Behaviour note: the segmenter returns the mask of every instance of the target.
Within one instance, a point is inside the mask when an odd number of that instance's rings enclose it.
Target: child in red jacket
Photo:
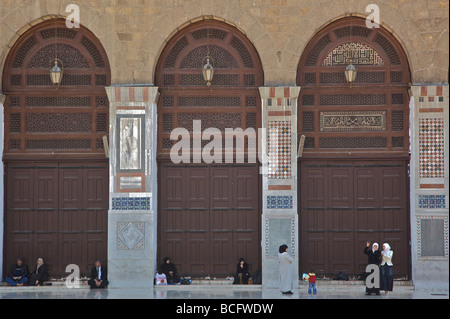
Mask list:
[[[316,283],[316,276],[313,270],[309,273],[308,274],[309,277],[308,282],[309,280],[308,294],[311,294],[312,291],[314,295],[317,294]]]

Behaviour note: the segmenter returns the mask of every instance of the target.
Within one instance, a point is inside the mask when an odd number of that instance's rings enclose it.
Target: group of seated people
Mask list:
[[[162,264],[160,265],[157,273],[155,277],[156,283],[158,285],[163,285],[168,284],[170,285],[183,283],[183,279],[181,277],[177,272],[175,265],[171,261],[169,257],[165,257]],[[260,283],[257,278],[254,282],[249,272],[249,265],[245,262],[244,258],[240,258],[238,265],[237,263],[236,271],[234,279],[233,284],[243,284],[256,283]],[[257,271],[256,277],[261,277],[257,274],[259,273]]]
[[[22,286],[26,284],[30,286],[42,286],[49,278],[46,266],[42,258],[38,258],[34,270],[30,273],[26,264],[21,257],[11,266],[8,275],[5,280],[10,286]],[[156,278],[156,283],[169,284],[178,284],[182,283],[182,279],[175,266],[171,261],[169,257],[165,257],[163,262],[160,266]],[[107,273],[107,269],[102,265],[100,260],[96,260],[94,265],[91,269],[90,279],[88,281],[89,288],[105,288],[108,284]],[[234,284],[248,284],[250,279],[249,266],[245,261],[244,258],[240,258],[234,279]]]
[[[12,265],[8,274],[5,280],[10,286],[22,286],[26,285],[31,286],[42,286],[49,278],[47,268],[42,258],[38,258],[34,271],[30,273],[27,264],[23,262],[23,258],[18,258],[16,262]],[[105,288],[108,284],[106,267],[102,266],[100,260],[97,260],[91,270],[91,276],[87,283],[92,288]]]
[[[17,260],[11,267],[7,277],[6,276],[5,280],[8,284],[12,286],[22,286],[25,284],[32,286],[40,286],[44,284],[44,282],[48,280],[48,274],[46,266],[42,258],[38,258],[34,271],[30,273],[27,265],[22,258],[18,258]]]

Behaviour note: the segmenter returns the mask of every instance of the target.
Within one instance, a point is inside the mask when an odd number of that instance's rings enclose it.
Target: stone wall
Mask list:
[[[11,46],[24,31],[43,20],[58,16],[66,17],[71,13],[66,11],[67,4],[75,3],[80,7],[80,23],[89,29],[98,37],[108,53],[112,70],[112,84],[153,83],[155,66],[166,41],[180,28],[197,20],[212,18],[230,23],[240,29],[254,44],[261,57],[265,74],[265,86],[295,85],[298,62],[307,43],[320,28],[334,20],[348,15],[367,16],[366,6],[374,1],[345,0],[347,1],[315,0],[185,0],[80,0],[59,1],[53,0],[30,1],[0,0],[0,59],[2,67]],[[448,83],[449,37],[449,1],[435,0],[384,0],[375,2],[379,6],[381,24],[393,32],[403,45],[410,61],[413,83]]]
[[[133,166],[117,171],[118,147],[116,140],[121,131],[117,125],[120,118],[146,118],[141,123],[155,125],[156,94],[148,93],[145,99],[142,94],[156,90],[147,84],[154,84],[154,74],[160,53],[171,36],[188,24],[203,19],[215,19],[231,24],[243,32],[254,45],[262,60],[265,87],[260,90],[263,101],[263,113],[269,110],[268,100],[279,96],[271,96],[271,90],[277,90],[284,86],[295,87],[298,63],[306,45],[319,29],[337,19],[351,15],[367,17],[366,6],[374,2],[369,0],[302,0],[100,0],[63,1],[55,0],[0,0],[0,67],[2,71],[8,53],[21,34],[34,25],[51,18],[68,16],[67,5],[74,3],[80,7],[80,23],[94,33],[108,54],[112,75],[112,87],[108,88],[110,103],[110,156],[110,206],[108,235],[110,276],[135,260],[141,269],[151,269],[150,265],[155,263],[155,237],[139,235],[155,232],[156,190],[154,176],[150,171],[141,171]],[[443,156],[443,160],[433,157],[433,163],[442,163],[447,169],[449,162],[448,134],[449,98],[448,88],[449,58],[449,0],[384,0],[375,2],[379,7],[382,26],[390,30],[402,45],[408,57],[412,76],[411,125],[411,252],[413,280],[417,286],[428,287],[439,280],[448,290],[448,265],[449,243],[448,239],[449,177],[448,169],[425,171],[423,165],[429,158],[422,146],[430,145],[426,136],[437,136],[444,142],[430,154]],[[289,231],[291,242],[298,244],[295,178],[288,182],[295,186],[289,191],[268,187],[280,183],[266,180],[263,202],[262,232],[264,272],[275,271],[276,260],[273,248],[265,239],[290,240],[270,233],[270,228],[276,226]],[[271,210],[272,200],[275,205],[287,205],[282,214]],[[443,133],[424,131],[427,125],[432,127],[442,126]],[[289,98],[295,115],[296,93],[290,92]],[[151,159],[152,146],[147,144],[143,152]],[[0,226],[3,221],[3,201],[0,200]],[[271,277],[268,286],[274,286],[276,279]],[[153,272],[146,272],[146,279],[151,280]],[[123,284],[134,284],[126,278],[123,278]],[[142,183],[139,189],[135,188],[137,179]],[[291,142],[293,151],[297,142],[294,138]],[[155,137],[146,136],[146,141],[151,142]],[[267,128],[270,121],[266,119],[263,124]],[[150,212],[145,208],[148,202],[151,208]],[[439,247],[429,244],[438,241]],[[296,122],[291,126],[295,132]]]

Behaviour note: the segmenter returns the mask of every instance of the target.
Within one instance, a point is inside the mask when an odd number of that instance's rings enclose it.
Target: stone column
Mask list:
[[[157,210],[156,195],[157,188],[156,179],[156,110],[158,95],[158,88],[151,86],[113,86],[105,88],[110,102],[110,123],[109,146],[110,174],[110,199],[108,217],[108,275],[111,287],[116,288],[132,287],[137,288],[148,288],[153,286],[156,260],[156,214]]]
[[[449,275],[449,126],[449,85],[442,85],[418,84],[411,87],[412,95],[410,106],[411,112],[411,170],[410,175],[411,181],[410,185],[411,193],[410,201],[412,270],[413,281],[416,288],[435,289],[448,289]]]
[[[0,280],[3,280],[2,276],[3,272],[3,250],[4,244],[3,240],[4,236],[4,166],[3,161],[0,166]],[[4,102],[7,97],[0,92],[0,151],[3,156],[4,144]]]
[[[262,282],[263,288],[279,288],[279,274],[278,251],[280,245],[284,244],[288,245],[288,252],[295,259],[294,266],[294,288],[298,288],[298,268],[299,252],[298,229],[297,198],[297,101],[301,87],[261,87],[260,92],[262,103],[262,126],[267,130],[265,135],[267,150],[267,162],[262,165],[263,182],[262,225]]]

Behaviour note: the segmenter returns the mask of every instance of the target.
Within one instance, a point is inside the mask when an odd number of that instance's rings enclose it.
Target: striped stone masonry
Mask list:
[[[262,261],[263,287],[278,287],[278,249],[280,245],[287,244],[289,254],[295,259],[294,278],[298,278],[298,260],[299,256],[297,198],[297,101],[301,87],[261,87],[260,92],[262,103],[262,127],[266,130],[265,141],[267,160],[262,166],[263,193],[262,234]],[[298,285],[297,281],[294,286]]]
[[[413,278],[415,283],[419,288],[422,280],[426,286],[426,279],[419,275],[427,272],[426,261],[431,257],[435,267],[444,273],[448,273],[449,243],[449,101],[449,85],[414,85],[411,89],[412,94],[411,105],[411,164],[411,227]]]

